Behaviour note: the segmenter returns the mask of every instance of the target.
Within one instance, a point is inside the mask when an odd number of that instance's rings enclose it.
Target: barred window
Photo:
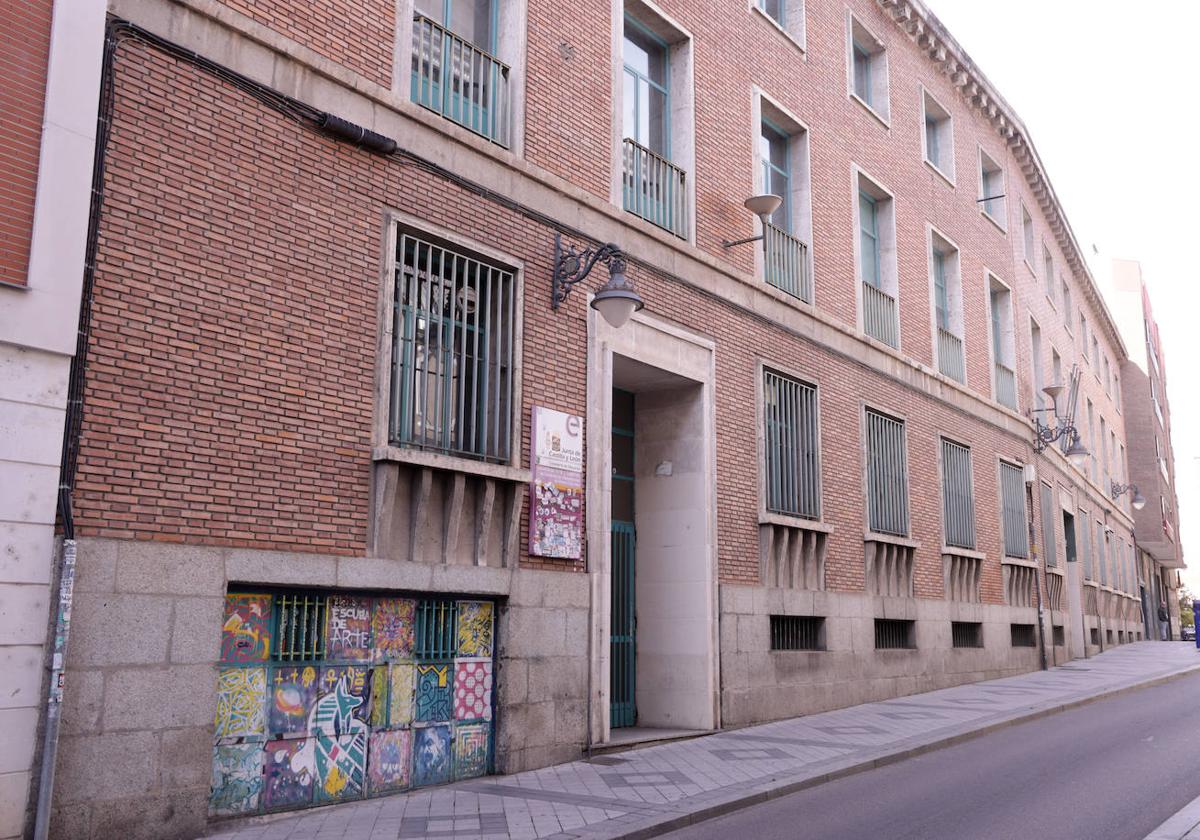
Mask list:
[[[1083,563],[1084,579],[1089,581],[1094,579],[1094,573],[1091,547],[1092,543],[1090,526],[1087,512],[1080,509],[1077,516],[1077,520],[1080,524],[1078,530],[1078,544]]]
[[[1096,534],[1096,551],[1099,582],[1103,585],[1108,585],[1107,560],[1107,536],[1102,522],[1097,521],[1095,530]]]
[[[389,436],[391,444],[495,462],[507,462],[510,456],[515,328],[515,277],[513,271],[403,232],[398,239],[391,366],[392,374]]]
[[[1057,548],[1055,536],[1053,490],[1049,484],[1042,483],[1040,492],[1043,546],[1046,567],[1057,567]]]
[[[1000,466],[1003,537],[1003,549],[1006,556],[1021,558],[1028,558],[1028,526],[1026,513],[1024,480],[1022,467],[1002,462]]]
[[[970,448],[942,438],[943,515],[946,545],[971,549],[975,549],[975,530],[971,456]]]
[[[763,370],[766,479],[766,506],[769,511],[811,519],[820,519],[819,453],[817,387],[769,370]]]
[[[866,414],[866,433],[867,471],[870,531],[905,536],[908,532],[907,472],[904,421],[867,409]]]

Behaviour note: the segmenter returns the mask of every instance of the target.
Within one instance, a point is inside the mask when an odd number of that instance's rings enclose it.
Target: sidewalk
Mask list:
[[[1200,670],[1200,653],[1192,644],[1144,642],[1126,645],[1087,660],[1078,660],[1054,669],[879,702],[505,776],[490,777],[383,798],[315,809],[301,814],[240,820],[215,827],[209,836],[223,840],[322,840],[342,837],[363,840],[433,837],[473,840],[559,840],[648,837],[846,775],[969,738],[981,733],[1128,689]]]
[[[1197,798],[1167,820],[1147,836],[1144,840],[1200,840],[1200,798]]]

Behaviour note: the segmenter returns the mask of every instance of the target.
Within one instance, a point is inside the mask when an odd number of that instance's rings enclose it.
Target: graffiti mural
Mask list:
[[[459,601],[458,606],[458,655],[466,657],[491,657],[493,653],[493,605],[489,602]]]
[[[306,752],[300,757],[305,766],[311,766],[315,777],[317,801],[331,801],[362,796],[364,788],[368,730],[366,725],[356,714],[364,704],[364,697],[353,690],[357,681],[365,682],[365,668],[324,669],[328,672],[337,670],[341,672],[332,690],[322,695],[315,704],[309,722],[311,757]]]
[[[265,763],[264,806],[266,810],[277,810],[301,806],[312,802],[314,779],[306,758],[311,754],[306,739],[292,739],[268,742],[265,751]],[[301,756],[299,763],[296,756]]]
[[[371,602],[369,598],[335,595],[329,597],[328,608],[327,650],[329,658],[342,660],[361,661],[369,660],[371,653]]]
[[[489,726],[485,723],[459,725],[455,728],[453,749],[454,779],[471,778],[484,775],[487,771],[489,746]]]
[[[215,724],[215,738],[259,736],[265,734],[266,668],[227,668],[219,670]]]
[[[270,639],[271,595],[225,595],[225,614],[221,639],[221,661],[225,663],[237,663],[260,662],[267,660],[270,654]]]
[[[412,599],[376,599],[372,613],[371,630],[374,658],[375,662],[392,661],[412,657],[414,643],[416,604]]]
[[[412,778],[414,786],[420,786],[443,783],[450,780],[452,768],[451,734],[449,725],[437,725],[414,729]]]
[[[209,809],[213,815],[229,815],[257,811],[263,784],[261,769],[262,744],[255,742],[243,744],[218,746],[214,749],[213,772]]]
[[[317,669],[313,666],[296,667],[276,667],[271,678],[270,699],[268,713],[268,730],[273,735],[285,735],[305,732],[310,711],[317,695]]]
[[[414,666],[407,663],[397,663],[390,666],[390,677],[389,722],[392,727],[404,727],[409,725],[413,718],[414,672]]]
[[[322,700],[327,695],[335,693],[339,686],[344,685],[346,692],[357,700],[354,709],[354,716],[365,723],[369,718],[369,710],[367,702],[367,682],[368,668],[356,666],[334,666],[321,668],[319,696]]]
[[[420,722],[449,721],[452,716],[452,688],[450,682],[452,664],[420,664],[416,666],[415,711],[414,720]]]
[[[369,759],[369,794],[376,795],[406,788],[409,784],[409,769],[411,757],[411,730],[393,730],[373,733],[370,738]]]
[[[373,728],[381,728],[388,726],[388,713],[389,709],[388,696],[389,683],[388,674],[388,665],[375,666],[371,671],[370,710],[369,721]]]
[[[486,660],[460,661],[455,664],[455,682],[453,703],[455,720],[492,720],[492,663]]]

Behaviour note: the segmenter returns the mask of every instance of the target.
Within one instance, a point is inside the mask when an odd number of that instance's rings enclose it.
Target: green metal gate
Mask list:
[[[634,436],[633,425],[634,397],[632,393],[614,389],[613,398],[611,540],[610,691],[610,724],[613,728],[631,726],[636,724],[636,600],[635,583],[636,531],[634,521]]]

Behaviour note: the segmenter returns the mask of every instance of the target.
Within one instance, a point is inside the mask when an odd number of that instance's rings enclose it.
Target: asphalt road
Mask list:
[[[819,786],[666,835],[677,840],[856,840],[862,838],[897,840],[1073,840],[1139,840],[1200,794],[1200,675],[1194,675],[1007,728],[967,742]]]

